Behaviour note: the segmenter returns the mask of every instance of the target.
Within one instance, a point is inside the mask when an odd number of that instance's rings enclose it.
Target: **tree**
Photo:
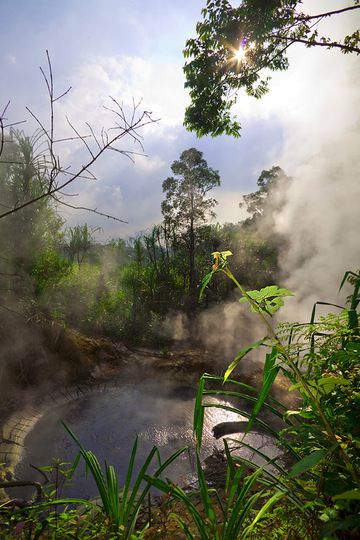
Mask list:
[[[37,205],[25,207],[22,212],[10,214],[6,220],[1,220],[0,234],[0,244],[2,255],[2,261],[7,267],[17,271],[29,272],[36,258],[44,249],[56,246],[60,241],[62,236],[61,229],[64,221],[56,214],[56,202],[51,198],[43,198]],[[0,163],[0,205],[2,209],[7,209],[22,205],[24,201],[38,197],[45,189],[44,165],[35,158],[35,148],[39,139],[39,133],[30,138],[21,131],[11,130],[11,137],[4,153],[5,163]]]
[[[79,266],[80,266],[89,250],[93,246],[94,242],[94,235],[100,228],[91,229],[86,223],[83,225],[77,225],[68,229],[68,240],[66,244],[66,248],[70,259],[72,263],[76,259]]]
[[[210,134],[216,136],[224,133],[239,137],[241,126],[230,113],[232,106],[236,103],[238,89],[244,88],[249,95],[260,98],[268,91],[269,77],[262,77],[262,71],[267,68],[273,71],[286,70],[289,65],[287,54],[289,47],[296,43],[301,43],[308,47],[324,47],[328,49],[337,49],[344,53],[360,53],[360,31],[356,30],[341,40],[337,40],[328,36],[319,36],[318,23],[325,18],[339,16],[344,13],[360,9],[359,0],[352,0],[348,6],[341,9],[311,15],[300,12],[302,0],[242,0],[239,7],[233,8],[229,0],[207,0],[206,7],[202,11],[203,21],[196,23],[197,38],[187,40],[184,55],[189,61],[185,63],[184,70],[186,78],[185,86],[190,90],[191,103],[186,110],[184,125],[201,136]]]
[[[200,225],[204,224],[209,216],[215,216],[213,209],[217,202],[216,200],[207,196],[208,192],[215,187],[220,185],[219,172],[209,167],[201,152],[194,148],[182,152],[179,159],[170,166],[174,176],[168,178],[163,182],[162,187],[166,197],[161,206],[166,226],[172,226],[186,247],[188,263],[189,308],[191,309],[195,306],[196,296],[195,254],[196,248],[196,230]]]
[[[267,214],[275,209],[275,206],[278,210],[282,201],[275,200],[280,193],[284,194],[284,189],[288,184],[291,178],[287,176],[281,167],[277,166],[273,166],[270,170],[263,170],[257,180],[258,190],[243,196],[243,201],[238,205],[241,207],[245,207],[250,217],[246,220],[246,224],[251,224],[258,223],[261,217],[268,217]]]

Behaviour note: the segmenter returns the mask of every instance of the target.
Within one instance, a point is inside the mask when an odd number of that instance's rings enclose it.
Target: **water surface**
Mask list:
[[[61,423],[65,422],[76,435],[86,449],[92,450],[98,458],[101,464],[105,461],[115,467],[121,484],[124,480],[133,443],[138,434],[138,451],[135,470],[139,470],[152,446],[157,445],[163,460],[180,447],[187,445],[193,448],[192,422],[196,390],[173,381],[164,379],[145,380],[139,383],[125,383],[94,390],[78,398],[46,411],[25,439],[24,458],[15,471],[18,478],[40,478],[29,465],[39,466],[50,464],[53,457],[69,462],[74,459],[78,450],[74,442],[67,433]],[[207,409],[204,428],[202,457],[207,458],[215,448],[223,448],[222,438],[215,440],[212,429],[218,423],[245,419],[233,413],[212,407]],[[86,478],[84,466],[81,462],[74,478],[73,485],[66,488],[62,495],[89,498],[96,496],[96,487],[90,478]],[[168,469],[165,475],[178,482],[185,484],[191,481],[194,468],[193,452],[186,452]],[[275,456],[276,450],[270,437],[256,433],[252,433],[246,436],[247,441]],[[207,402],[230,404],[215,398],[206,398]],[[246,456],[250,458],[251,452],[244,450]]]

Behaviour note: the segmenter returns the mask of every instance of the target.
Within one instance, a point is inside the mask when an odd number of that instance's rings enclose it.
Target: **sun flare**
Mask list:
[[[236,50],[234,54],[234,56],[238,62],[242,61],[245,57],[246,52],[244,47],[240,46],[239,49]]]

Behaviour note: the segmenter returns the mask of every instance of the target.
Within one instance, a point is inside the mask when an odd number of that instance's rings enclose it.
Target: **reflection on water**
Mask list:
[[[146,456],[154,444],[159,448],[162,459],[166,459],[171,453],[185,445],[193,446],[193,438],[192,427],[195,390],[172,382],[161,379],[132,384],[124,384],[107,388],[102,391],[91,392],[84,396],[53,409],[45,414],[26,438],[24,459],[15,472],[19,478],[34,477],[33,469],[29,469],[29,463],[39,467],[50,463],[53,456],[71,462],[77,454],[77,447],[61,425],[61,419],[73,430],[85,448],[93,451],[101,463],[105,461],[114,465],[119,477],[120,484],[124,481],[132,446],[137,434],[139,438],[138,451],[135,471],[139,470]],[[245,420],[232,412],[212,407],[206,410],[203,443],[203,457],[210,455],[214,448],[223,448],[223,442],[214,438],[212,430],[215,425],[221,422]],[[62,494],[68,496],[95,497],[96,489],[90,478],[85,478],[85,467],[80,463],[73,484]],[[186,483],[193,468],[193,460],[191,454],[185,453],[166,471],[165,475],[177,481]],[[258,448],[266,449],[266,453],[273,456],[277,452],[270,437],[256,433],[251,433],[244,439]],[[219,403],[220,400],[207,398],[207,402]],[[250,457],[252,451],[244,450],[246,457]]]

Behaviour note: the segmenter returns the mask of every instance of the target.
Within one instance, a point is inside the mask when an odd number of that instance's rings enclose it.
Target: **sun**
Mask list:
[[[235,59],[239,62],[243,60],[244,60],[246,52],[244,47],[242,46],[240,46],[234,53],[234,55]]]

